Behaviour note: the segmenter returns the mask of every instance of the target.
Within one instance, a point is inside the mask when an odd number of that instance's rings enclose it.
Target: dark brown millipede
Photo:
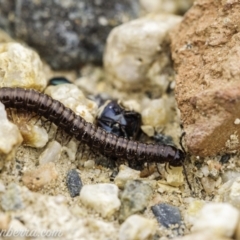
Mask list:
[[[118,137],[112,134],[107,132],[101,128],[96,126],[91,123],[87,122],[81,117],[77,115],[70,109],[66,107],[60,102],[53,99],[49,96],[31,89],[3,87],[4,88],[0,88],[0,101],[8,108],[23,109],[30,112],[33,112],[51,122],[66,132],[67,134],[88,145],[92,151],[96,151],[105,156],[119,158],[128,160],[130,162],[145,163],[143,162],[152,163],[167,163],[172,167],[182,166],[186,156],[185,152],[173,146],[148,143],[144,143],[127,139],[122,137]]]

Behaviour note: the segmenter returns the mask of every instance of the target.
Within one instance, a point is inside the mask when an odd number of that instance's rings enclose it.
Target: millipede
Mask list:
[[[2,87],[4,88],[0,88],[0,101],[4,104],[6,108],[24,109],[26,111],[32,112],[44,118],[54,124],[65,132],[71,137],[75,137],[79,141],[87,145],[91,150],[96,151],[107,157],[112,157],[116,159],[125,159],[129,162],[136,162],[142,165],[144,162],[151,163],[166,163],[174,167],[183,166],[184,172],[185,170],[183,163],[186,157],[186,152],[171,145],[144,143],[117,136],[111,133],[109,133],[100,127],[96,127],[94,124],[87,122],[80,116],[57,100],[55,100],[49,96],[32,89]]]

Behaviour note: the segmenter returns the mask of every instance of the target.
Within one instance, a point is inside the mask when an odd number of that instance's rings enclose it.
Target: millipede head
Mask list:
[[[175,167],[182,166],[186,157],[186,156],[185,152],[179,149],[177,149],[175,155],[173,159],[169,161],[169,165]]]

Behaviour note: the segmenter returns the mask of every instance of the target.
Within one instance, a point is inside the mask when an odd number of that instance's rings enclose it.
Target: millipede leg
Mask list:
[[[49,133],[52,125],[52,122],[50,122],[47,132],[48,133]]]
[[[37,119],[34,124],[35,126],[37,123],[41,118],[41,116],[37,116]]]
[[[29,115],[29,119],[28,117],[27,122],[28,122],[32,119],[36,117],[40,118],[39,117],[39,115],[37,114],[33,114],[35,115]],[[35,124],[37,123],[36,121]]]
[[[157,163],[155,163],[157,169],[157,173],[158,172],[161,177],[163,175],[161,174]]]
[[[164,167],[165,171],[169,174],[168,169],[171,169],[168,162],[166,163],[165,163]]]
[[[67,136],[67,139],[65,143],[64,144],[64,145],[68,145],[72,138],[72,136]]]

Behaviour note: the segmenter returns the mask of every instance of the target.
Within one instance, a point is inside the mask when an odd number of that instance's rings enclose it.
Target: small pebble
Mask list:
[[[223,201],[230,203],[234,206],[240,209],[240,177],[235,178],[234,180],[234,178],[225,183],[219,188],[218,192],[221,196]]]
[[[85,205],[93,209],[104,217],[108,217],[112,216],[115,212],[119,210],[120,206],[120,201],[118,197],[118,191],[119,191],[117,186],[113,184],[105,184],[104,183],[100,184],[84,185],[82,188],[80,196],[81,202]]]
[[[40,148],[44,147],[47,143],[49,139],[48,133],[44,127],[41,127],[36,124],[36,119],[31,119],[33,120],[29,121],[29,115],[19,113],[16,115],[14,115],[13,121],[18,127],[20,131],[23,138],[23,144],[27,146],[38,148]]]
[[[0,182],[0,193],[5,192],[6,189],[4,184],[1,180]]]
[[[22,200],[21,191],[20,192],[19,186],[14,183],[10,183],[7,189],[4,193],[1,198],[1,206],[3,210],[7,211],[11,211],[24,208],[24,204]]]
[[[76,141],[72,140],[70,140],[68,144],[66,146],[62,146],[62,151],[67,153],[68,157],[70,161],[75,161],[76,159],[78,144]]]
[[[186,213],[185,218],[184,216],[185,221],[186,221],[192,224],[196,221],[196,218],[198,218],[200,210],[201,210],[205,203],[204,201],[200,200],[192,200],[189,204],[188,202],[188,207],[185,213]]]
[[[13,43],[4,43],[0,44],[0,66],[1,66],[0,85],[2,87],[14,87],[33,88],[37,90],[42,91],[46,86],[47,82],[44,73],[43,69],[43,65],[39,56],[35,51],[20,44],[12,42]]]
[[[181,167],[170,167],[172,168],[168,168],[166,174],[166,180],[169,185],[173,186],[178,187],[184,184],[185,182],[183,174],[183,168]]]
[[[183,225],[182,217],[178,207],[176,207],[166,203],[160,203],[162,204],[158,204],[151,207],[151,209],[157,220],[161,225],[167,228],[179,229],[181,225]]]
[[[135,170],[124,165],[121,165],[119,168],[119,172],[117,176],[115,178],[114,183],[120,188],[124,188],[125,185],[128,180],[132,180],[139,179],[140,177],[140,171]]]
[[[239,212],[236,208],[231,205],[227,203],[209,203],[204,205],[199,214],[199,218],[195,221],[193,226],[192,229],[194,231],[203,231],[207,229],[217,235],[223,237],[232,237],[234,233],[238,223],[239,217]]]
[[[213,179],[209,177],[202,177],[201,180],[202,185],[204,189],[207,192],[205,193],[211,194],[215,192],[216,190],[216,181]]]
[[[93,160],[88,160],[84,162],[84,168],[88,168],[89,169],[94,167],[95,165],[95,161]]]
[[[225,183],[229,181],[232,181],[237,178],[240,177],[240,172],[238,172],[235,170],[225,170],[222,174],[221,176],[222,178],[223,183]]]
[[[152,239],[152,238],[156,231],[156,226],[155,221],[148,219],[138,215],[133,215],[129,217],[128,217],[124,223],[120,226],[119,235],[119,240],[143,240]]]
[[[49,80],[48,85],[54,85],[52,86],[63,84],[71,84],[71,82],[67,79],[64,77],[60,76],[58,77],[54,77]]]
[[[7,160],[9,160],[14,157],[15,153],[17,147],[22,143],[23,139],[17,126],[12,123],[8,120],[4,105],[1,102],[0,105],[0,152],[3,157]],[[7,139],[6,137],[7,135]]]
[[[140,3],[143,8],[146,12],[156,12],[160,13],[160,12],[164,13],[181,14],[185,13],[191,6],[193,4],[193,0],[177,0],[179,1],[173,0],[150,0],[152,1],[144,0],[140,0]]]
[[[210,231],[206,230],[202,231],[190,234],[183,237],[179,237],[173,239],[175,240],[232,240],[229,238],[227,238],[219,236],[215,234]]]
[[[62,147],[59,142],[55,141],[50,141],[52,142],[49,142],[46,149],[42,153],[39,157],[39,165],[51,162],[56,162],[60,159],[61,151]]]
[[[68,172],[67,177],[67,187],[69,191],[70,195],[72,198],[80,195],[80,193],[82,186],[82,182],[80,177],[76,169],[72,169]]]
[[[123,221],[128,217],[136,213],[142,213],[147,208],[149,201],[152,196],[153,191],[151,187],[146,183],[139,180],[129,180],[126,184],[123,192],[121,196],[121,205],[120,210],[119,221]]]
[[[0,216],[0,229],[2,230],[6,230],[10,227],[9,226],[11,220],[11,217],[9,213],[2,213],[1,211]]]
[[[228,163],[231,157],[231,155],[229,154],[226,154],[222,155],[220,160],[218,161],[222,164],[224,164]]]
[[[51,162],[45,164],[43,164],[37,167],[37,168],[30,171],[28,171],[24,173],[22,178],[23,184],[29,188],[30,190],[37,191],[41,189],[52,181],[57,179],[58,175],[58,173],[56,169],[55,164]]]

